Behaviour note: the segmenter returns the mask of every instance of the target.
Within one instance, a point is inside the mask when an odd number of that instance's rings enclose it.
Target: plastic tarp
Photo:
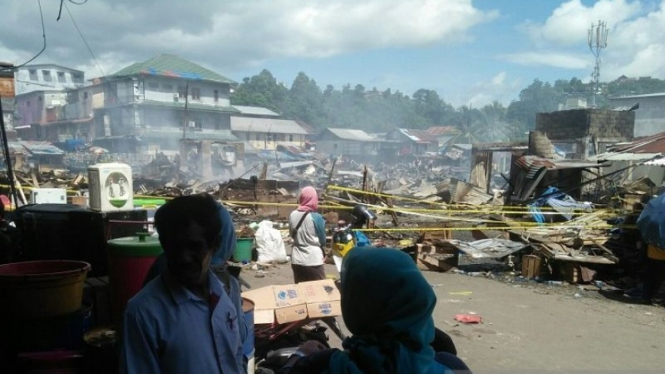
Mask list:
[[[484,239],[471,242],[464,242],[460,241],[454,244],[461,252],[469,255],[474,258],[502,258],[525,248],[529,245],[527,244],[516,242],[510,240],[494,238],[495,239]]]
[[[258,228],[255,233],[255,239],[257,247],[258,257],[257,263],[283,263],[287,262],[287,256],[284,243],[281,232],[273,227],[273,221],[264,220],[258,224]]]
[[[541,212],[540,207],[547,205],[551,207],[567,220],[571,220],[575,210],[583,210],[587,211],[592,209],[591,203],[578,202],[573,198],[565,193],[561,193],[556,187],[549,187],[534,203],[528,206],[532,216],[537,223],[545,223],[545,217]]]

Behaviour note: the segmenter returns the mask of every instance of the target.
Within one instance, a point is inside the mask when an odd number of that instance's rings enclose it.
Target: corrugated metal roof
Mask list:
[[[593,162],[582,160],[559,160],[547,159],[531,155],[526,155],[519,158],[515,161],[518,166],[528,170],[534,168],[538,169],[544,167],[549,170],[568,169],[594,168],[608,166],[597,162]]]
[[[590,161],[640,161],[649,160],[659,156],[661,153],[629,153],[611,152],[606,153],[590,157],[589,158]]]
[[[665,132],[664,132],[653,135],[639,138],[629,142],[618,143],[609,148],[608,152],[589,158],[596,160],[621,161],[639,161],[648,160],[665,154]]]
[[[162,54],[146,61],[135,63],[124,68],[112,75],[114,77],[124,77],[140,75],[153,75],[196,80],[203,80],[224,83],[237,83],[232,80],[219,74],[192,62],[175,55],[166,54]]]
[[[36,155],[64,155],[64,151],[50,143],[46,142],[34,141],[19,141],[18,143],[27,149],[31,154]]]
[[[248,106],[244,106],[234,105],[233,107],[237,109],[241,114],[250,115],[273,116],[278,118],[279,114],[269,109],[260,107]]]
[[[665,157],[645,162],[644,165],[652,166],[656,166],[665,167]]]
[[[306,135],[309,133],[296,122],[292,120],[265,118],[237,117],[232,115],[231,120],[231,130],[233,131],[261,133],[298,134]]]
[[[662,93],[655,93],[638,95],[634,95],[622,96],[610,98],[610,100],[630,99],[643,98],[655,97],[659,97],[661,96],[665,97],[665,92],[660,92]]]
[[[433,126],[435,127],[431,127],[426,130],[429,134],[436,136],[447,135],[454,135],[459,134],[459,130],[454,126]]]
[[[472,144],[458,143],[454,144],[453,143],[452,147],[461,149],[467,151],[471,151],[473,146]]]
[[[425,130],[415,129],[408,129],[400,128],[399,131],[406,136],[412,140],[417,143],[438,143],[438,139],[429,133]]]
[[[353,129],[333,128],[328,128],[329,131],[341,139],[347,140],[362,141],[378,141],[380,140],[368,134],[362,130]]]

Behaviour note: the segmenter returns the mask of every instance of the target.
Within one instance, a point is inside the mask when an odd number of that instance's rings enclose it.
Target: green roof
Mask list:
[[[202,80],[232,84],[237,83],[232,80],[199,65],[175,55],[166,54],[162,54],[146,61],[132,64],[124,68],[112,75],[114,77],[123,77],[139,75],[151,75],[198,80]]]
[[[238,110],[231,106],[217,106],[195,103],[190,102],[186,105],[188,110],[206,111],[218,112],[239,113]],[[154,106],[172,108],[185,110],[185,103],[183,102],[151,101],[147,100],[137,104],[139,105],[148,106]]]

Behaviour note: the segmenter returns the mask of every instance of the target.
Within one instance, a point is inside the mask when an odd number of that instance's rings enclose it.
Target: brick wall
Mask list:
[[[634,111],[630,112],[590,109],[560,111],[548,113],[538,113],[536,120],[536,130],[543,132],[552,140],[565,140],[578,139],[587,136],[594,136],[598,138],[610,138],[620,140],[632,140],[633,136],[635,116]]]

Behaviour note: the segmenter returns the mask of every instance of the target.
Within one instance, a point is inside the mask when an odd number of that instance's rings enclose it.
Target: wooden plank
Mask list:
[[[40,187],[35,173],[33,169],[31,172],[32,184],[34,188],[38,188]]]
[[[451,254],[444,254],[438,253],[428,254],[424,253],[419,255],[418,254],[418,259],[424,263],[433,266],[442,270],[443,271],[447,271],[451,269],[457,265],[450,262],[454,262],[455,255]]]

